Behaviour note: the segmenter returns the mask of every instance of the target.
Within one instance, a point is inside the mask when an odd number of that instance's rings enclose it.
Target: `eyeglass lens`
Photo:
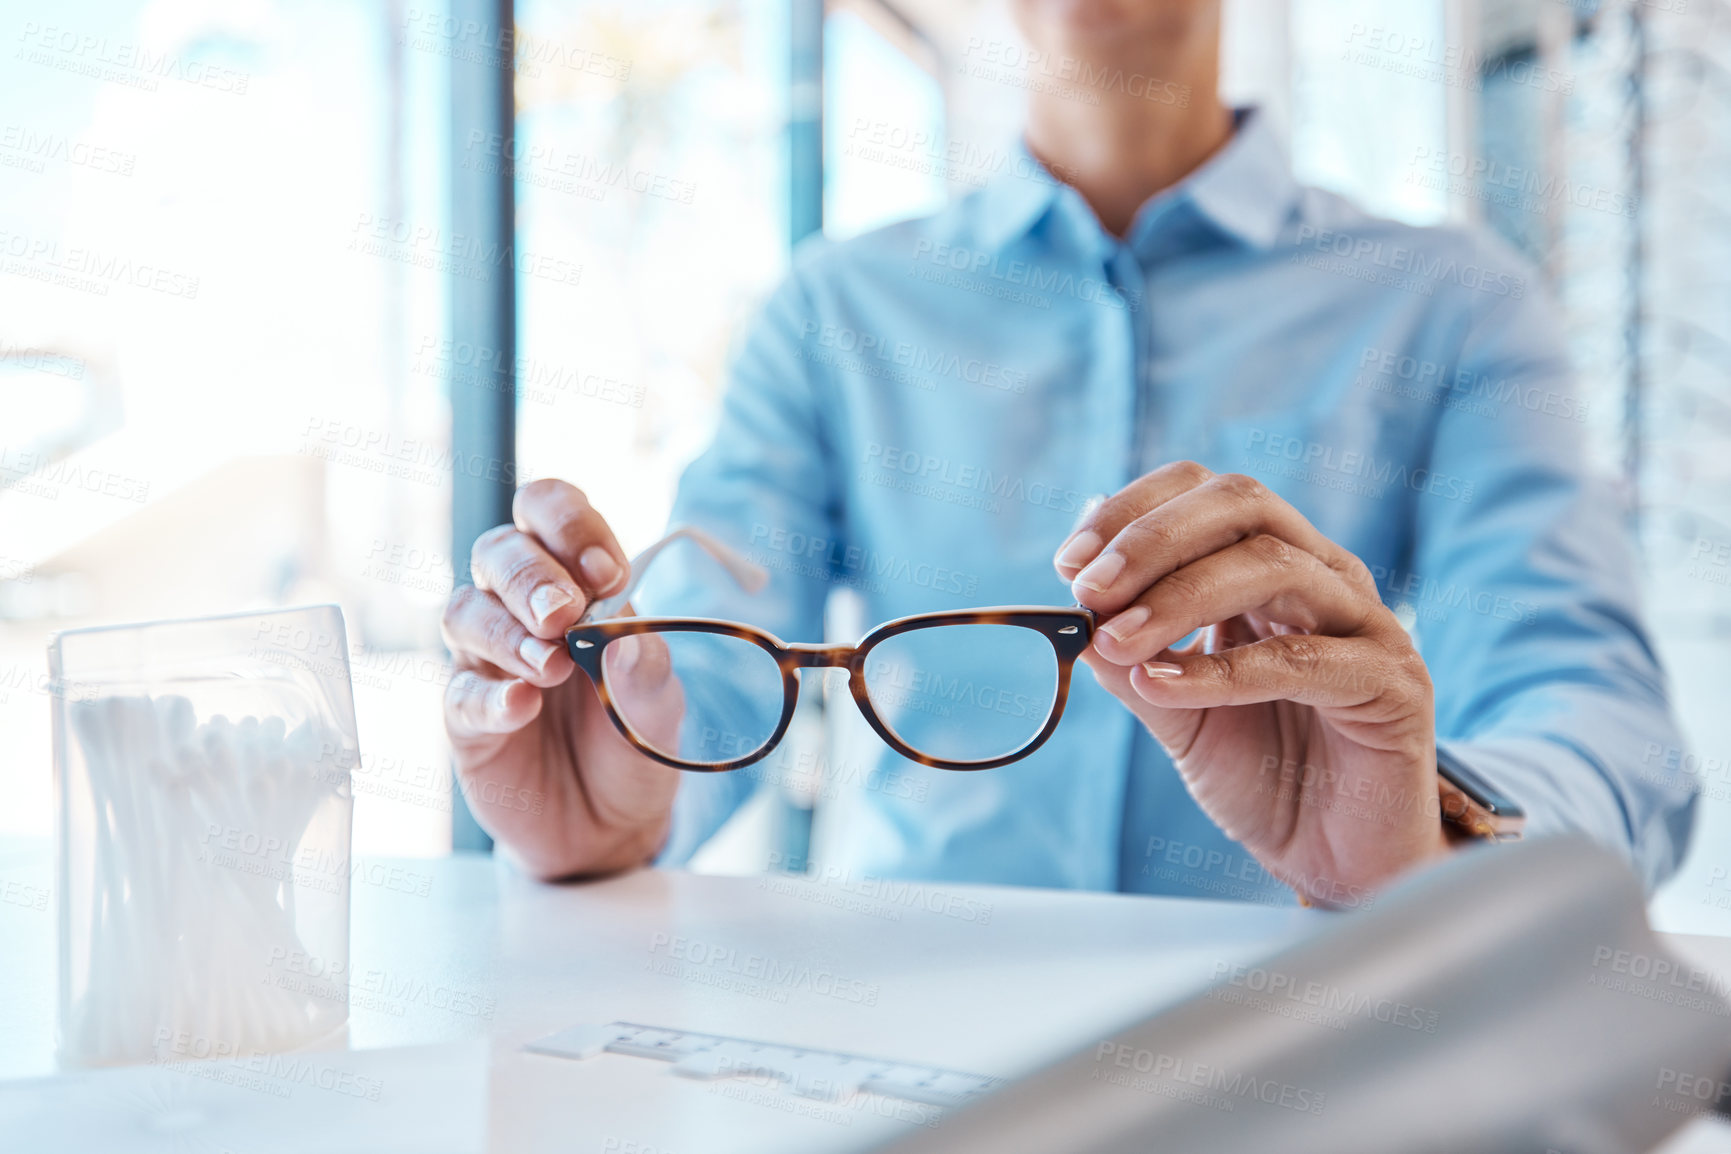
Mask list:
[[[1039,734],[1056,705],[1059,668],[1051,643],[1037,630],[1001,624],[947,624],[912,629],[879,642],[867,653],[864,670],[867,700],[885,726],[908,747],[942,761],[985,761],[1015,753]],[[774,656],[756,644],[727,634],[675,630],[625,636],[610,643],[602,656],[605,685],[617,711],[638,738],[662,755],[692,764],[717,765],[745,758],[764,748],[772,738],[784,705],[784,681]]]
[[[1050,641],[1034,629],[998,624],[951,624],[916,629],[889,637],[868,651],[865,666],[866,693],[881,721],[906,745],[928,756],[947,761],[987,760],[1014,753],[1038,735],[1054,708],[1057,696],[1058,662]]]
[[[730,635],[703,632],[667,631],[624,636],[611,642],[601,654],[604,683],[615,709],[639,739],[661,755],[694,764],[723,764],[752,755],[771,741],[784,705],[784,682],[776,659],[760,646]]]

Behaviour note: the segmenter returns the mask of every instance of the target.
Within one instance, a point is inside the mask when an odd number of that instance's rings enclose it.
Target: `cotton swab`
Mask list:
[[[279,959],[308,953],[296,916],[297,851],[322,813],[351,799],[346,773],[331,774],[327,752],[349,748],[342,733],[315,719],[290,728],[282,717],[212,717],[200,724],[188,698],[134,696],[70,702],[72,733],[81,751],[91,797],[92,874],[84,985],[73,1000],[65,1036],[71,1059],[93,1063],[159,1059],[158,1039],[188,1036],[229,1053],[293,1047],[330,1021],[321,990],[279,981],[269,967]],[[347,873],[336,879],[346,897]]]

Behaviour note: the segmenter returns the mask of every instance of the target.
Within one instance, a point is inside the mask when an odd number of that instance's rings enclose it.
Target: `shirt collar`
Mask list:
[[[1006,168],[985,185],[979,194],[978,239],[989,249],[1000,249],[1026,235],[1050,209],[1060,189],[1067,187],[1042,163],[1031,155],[1022,139],[1018,136],[1010,152]]]
[[[1226,235],[1254,248],[1272,248],[1289,218],[1299,191],[1284,149],[1267,117],[1254,108],[1237,112],[1237,129],[1227,145],[1177,185],[1157,194],[1139,210],[1131,229],[1132,243],[1166,213],[1152,209],[1182,197]],[[1028,152],[1019,138],[1006,169],[982,190],[978,239],[991,248],[1001,248],[1029,233],[1062,197],[1091,217],[1078,195]]]
[[[1239,112],[1237,132],[1225,147],[1179,185],[1196,208],[1226,234],[1253,248],[1266,249],[1274,247],[1291,215],[1300,190],[1281,141],[1266,115],[1254,109]]]

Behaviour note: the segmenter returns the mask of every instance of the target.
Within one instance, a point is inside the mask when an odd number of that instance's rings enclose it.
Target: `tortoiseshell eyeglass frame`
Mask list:
[[[1024,758],[1042,746],[1059,725],[1066,704],[1074,662],[1090,643],[1096,624],[1095,613],[1083,607],[1013,606],[925,613],[895,619],[870,630],[857,645],[787,643],[764,630],[743,623],[700,617],[613,617],[626,603],[650,560],[675,539],[688,538],[705,550],[750,592],[760,590],[768,573],[698,529],[680,528],[633,560],[631,582],[621,594],[597,603],[566,634],[567,651],[592,682],[612,723],[635,748],[658,763],[695,772],[725,772],[745,768],[768,756],[783,739],[795,713],[799,689],[798,670],[805,668],[846,668],[852,697],[872,730],[899,755],[920,764],[942,769],[969,771],[999,767]],[[1043,635],[1052,646],[1057,666],[1057,682],[1052,707],[1040,731],[1020,748],[1000,756],[973,761],[936,758],[906,744],[889,728],[872,705],[866,682],[866,663],[872,649],[888,639],[919,629],[978,624],[1005,625],[1028,629]],[[782,676],[783,700],[780,716],[770,739],[746,756],[722,762],[695,762],[666,755],[641,738],[619,712],[608,689],[601,658],[608,644],[622,637],[663,632],[695,632],[730,636],[761,648],[775,660]]]

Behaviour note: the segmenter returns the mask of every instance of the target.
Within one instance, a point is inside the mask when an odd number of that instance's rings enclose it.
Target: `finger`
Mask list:
[[[1264,534],[1279,538],[1315,556],[1368,595],[1375,596],[1375,584],[1362,562],[1318,531],[1302,514],[1255,479],[1239,474],[1224,474],[1212,477],[1126,523],[1073,582],[1072,591],[1080,603],[1101,613],[1117,613],[1141,592],[1171,572],[1247,537]]]
[[[1351,636],[1366,632],[1383,608],[1355,589],[1313,555],[1271,535],[1258,534],[1204,557],[1161,578],[1125,608],[1102,623],[1095,635],[1095,647],[1108,659],[1126,666],[1146,661],[1196,630],[1252,613],[1268,621],[1306,633]]]
[[[1081,569],[1094,560],[1106,543],[1116,537],[1123,527],[1150,510],[1207,481],[1215,474],[1193,461],[1179,461],[1162,466],[1143,476],[1099,504],[1084,518],[1056,553],[1053,564],[1065,581],[1072,581]]]
[[[572,575],[536,539],[510,525],[500,525],[477,538],[470,562],[475,588],[496,594],[507,610],[529,631],[546,640],[557,641],[580,617],[590,603]]]
[[[481,738],[505,735],[519,731],[537,717],[542,706],[542,695],[520,680],[512,678],[491,678],[472,670],[463,670],[455,674],[447,685],[444,701],[444,715],[447,732],[453,741],[460,744]]]
[[[1194,710],[1284,700],[1324,709],[1351,710],[1369,708],[1376,716],[1363,716],[1365,722],[1387,721],[1421,706],[1430,683],[1415,652],[1408,660],[1391,653],[1385,642],[1367,637],[1334,638],[1300,634],[1285,634],[1213,653],[1178,654],[1166,650],[1158,660],[1133,667],[1129,686],[1146,702],[1165,710]]]
[[[470,586],[461,586],[450,597],[440,626],[443,637],[459,664],[470,665],[476,660],[488,663],[504,673],[545,689],[567,681],[576,666],[562,645],[531,635],[501,602],[496,594]]]
[[[552,479],[536,480],[518,490],[513,500],[513,521],[519,529],[534,536],[566,570],[576,576],[592,598],[608,597],[625,587],[629,562],[605,520],[595,511],[582,491],[566,482]]]
[[[646,690],[660,688],[672,674],[671,651],[665,640],[651,632],[621,636],[609,644],[604,655],[604,671],[609,687],[620,686]]]
[[[603,654],[604,682],[615,707],[644,741],[665,753],[676,756],[682,753],[679,737],[685,710],[683,688],[674,673],[670,649],[665,640],[653,633],[624,635],[610,642]]]

